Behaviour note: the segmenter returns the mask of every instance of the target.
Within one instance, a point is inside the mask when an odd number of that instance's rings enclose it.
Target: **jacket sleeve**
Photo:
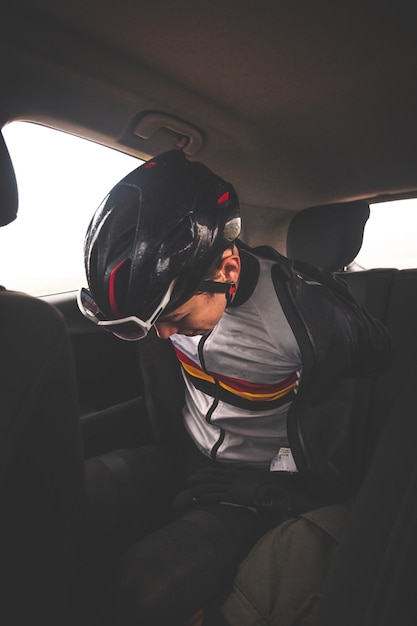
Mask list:
[[[303,330],[298,338],[308,337],[314,353],[312,361],[307,358],[309,349],[303,351],[303,364],[315,368],[323,366],[328,371],[330,380],[341,375],[352,376],[373,375],[388,366],[393,356],[391,339],[385,326],[356,301],[349,289],[347,284],[341,277],[321,268],[299,261],[288,259],[269,246],[259,246],[252,251],[265,258],[277,261],[275,268],[279,279],[275,286],[279,298],[289,319],[296,323],[292,312],[297,309]],[[285,295],[280,290],[286,282],[292,303],[286,306]]]
[[[347,314],[351,316],[352,332],[352,336],[353,340],[351,353],[352,359],[351,365],[352,369],[352,374],[357,376],[370,375],[378,372],[389,365],[393,357],[393,351],[391,339],[387,329],[380,321],[370,316],[366,309],[357,304],[352,306],[352,314],[348,309]]]
[[[334,315],[340,327],[340,344],[344,343],[349,355],[346,374],[356,376],[371,375],[385,368],[391,362],[393,355],[392,343],[388,331],[381,321],[371,316],[369,312],[355,300],[346,283],[342,278],[326,271],[297,262],[294,267],[305,280],[316,281],[326,289],[329,290],[327,304],[331,301],[334,311]]]

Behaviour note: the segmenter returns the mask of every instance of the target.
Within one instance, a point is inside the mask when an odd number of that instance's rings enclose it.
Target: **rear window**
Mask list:
[[[365,226],[363,242],[361,249],[356,259],[356,263],[365,269],[393,267],[398,269],[417,268],[417,198],[412,198],[387,202],[370,204],[370,216]]]
[[[14,122],[2,129],[13,161],[19,189],[19,213],[16,221],[0,230],[0,282],[7,288],[24,291],[33,295],[44,295],[79,289],[86,284],[83,263],[83,248],[84,236],[92,215],[108,192],[121,178],[141,164],[140,160],[96,143],[39,125],[25,122]],[[362,248],[355,262],[359,268],[394,267],[399,269],[417,267],[417,199],[371,204],[371,214],[365,228]]]

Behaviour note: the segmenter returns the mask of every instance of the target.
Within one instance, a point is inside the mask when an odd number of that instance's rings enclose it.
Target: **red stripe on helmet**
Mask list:
[[[218,198],[217,203],[220,204],[221,204],[229,200],[229,191],[227,191],[224,193]]]
[[[117,305],[115,295],[115,280],[117,271],[121,268],[121,266],[125,263],[126,259],[118,264],[111,272],[109,280],[109,301],[112,312],[115,318],[119,318],[124,317]]]

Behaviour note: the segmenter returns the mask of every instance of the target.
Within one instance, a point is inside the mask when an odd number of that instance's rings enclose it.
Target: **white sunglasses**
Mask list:
[[[105,330],[109,331],[119,338],[128,341],[134,341],[142,339],[147,336],[148,332],[155,323],[170,301],[171,296],[177,279],[174,279],[170,284],[166,292],[154,312],[146,322],[135,316],[130,316],[114,320],[106,320],[104,315],[100,310],[93,298],[89,290],[85,288],[81,288],[77,296],[78,307],[85,317]]]

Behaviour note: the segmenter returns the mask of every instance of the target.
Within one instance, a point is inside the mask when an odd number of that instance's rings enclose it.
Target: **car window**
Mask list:
[[[366,269],[390,267],[401,269],[417,267],[417,198],[370,204],[370,216],[365,226],[362,247],[355,261],[359,266]]]
[[[2,130],[15,167],[19,193],[19,217],[11,224],[0,229],[0,283],[11,289],[24,291],[33,295],[43,295],[76,289],[85,284],[83,261],[83,240],[92,214],[115,183],[143,161],[96,143],[43,126],[25,122],[12,122]],[[371,214],[365,227],[363,245],[355,261],[358,268],[392,267],[401,268],[417,267],[417,198],[370,204]]]
[[[25,122],[12,122],[2,129],[15,169],[19,195],[19,212],[16,220],[0,230],[0,283],[10,289],[24,291],[33,295],[43,295],[77,289],[85,284],[83,261],[83,248],[84,236],[92,215],[112,186],[125,175],[141,164],[140,160],[96,143],[39,125]]]

